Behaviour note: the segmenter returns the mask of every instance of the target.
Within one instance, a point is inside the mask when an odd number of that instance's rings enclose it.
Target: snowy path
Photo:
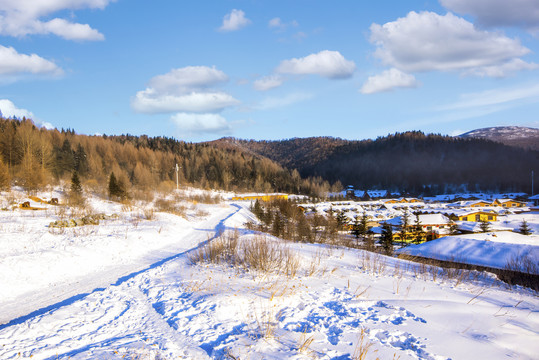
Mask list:
[[[95,290],[99,290],[115,283],[120,283],[147,269],[155,267],[196,247],[213,237],[215,233],[224,229],[224,221],[240,210],[238,205],[215,207],[209,217],[203,221],[189,223],[174,215],[160,214],[161,221],[152,223],[131,229],[124,225],[108,225],[119,227],[103,234],[89,234],[84,241],[93,245],[82,248],[76,243],[71,247],[56,245],[37,254],[24,254],[15,260],[13,256],[2,263],[2,272],[0,286],[0,330],[7,324],[14,324],[50,310],[73,302],[84,297]],[[41,232],[36,232],[30,236],[41,238],[51,236],[44,227]],[[64,241],[72,241],[68,235]],[[26,284],[19,284],[22,278]],[[159,237],[159,243],[153,240]]]

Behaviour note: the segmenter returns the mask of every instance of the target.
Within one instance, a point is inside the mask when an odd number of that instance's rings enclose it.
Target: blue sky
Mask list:
[[[164,136],[195,142],[230,136],[248,139],[267,140],[314,136],[330,136],[352,139],[374,138],[398,131],[415,130],[453,135],[481,127],[509,125],[539,127],[539,0],[518,0],[326,1],[304,0],[269,1],[85,0],[0,0],[0,109],[5,116],[32,117],[38,124],[60,128],[72,128],[83,134],[124,134]]]

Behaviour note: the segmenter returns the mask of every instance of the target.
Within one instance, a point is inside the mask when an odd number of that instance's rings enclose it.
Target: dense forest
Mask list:
[[[531,192],[531,171],[539,172],[539,151],[512,147],[484,139],[464,138],[436,135],[413,131],[380,137],[375,140],[350,141],[325,137],[276,141],[249,141],[233,139],[221,139],[227,142],[267,157],[286,167],[297,169],[302,177],[319,176],[331,182],[339,181],[345,185],[351,185],[361,189],[385,189],[424,195],[461,190],[476,191],[516,191]]]
[[[0,118],[0,187],[5,189],[12,185],[19,185],[29,191],[39,190],[47,185],[69,182],[75,172],[88,189],[105,189],[112,173],[119,182],[127,185],[132,192],[153,189],[172,190],[176,185],[176,164],[180,166],[179,181],[182,186],[191,185],[200,187],[235,191],[284,192],[293,192],[311,195],[321,195],[330,190],[329,183],[319,178],[302,179],[297,171],[290,171],[265,157],[236,149],[224,149],[209,145],[183,142],[171,138],[123,135],[119,136],[89,136],[76,134],[72,129],[63,130],[39,128],[30,120],[26,119],[21,120]]]

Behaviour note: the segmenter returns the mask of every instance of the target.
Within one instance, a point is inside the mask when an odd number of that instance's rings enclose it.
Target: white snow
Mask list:
[[[412,245],[402,249],[398,252],[411,255],[470,264],[490,267],[502,269],[506,268],[510,261],[521,258],[539,259],[539,236],[527,236],[510,232],[489,232],[483,233],[443,237],[432,241],[417,245]]]
[[[259,235],[245,229],[244,223],[255,220],[246,202],[227,202],[211,205],[184,203],[189,207],[186,218],[166,213],[157,213],[148,221],[143,215],[144,203],[127,207],[93,197],[90,203],[95,213],[118,214],[118,218],[103,221],[99,226],[84,226],[55,231],[48,228],[49,222],[63,216],[56,206],[40,211],[8,210],[0,213],[0,359],[207,359],[358,359],[360,351],[366,352],[365,359],[535,359],[539,351],[539,299],[535,291],[517,286],[510,287],[489,274],[470,273],[453,277],[443,275],[439,268],[427,268],[407,261],[358,250],[318,244],[287,243],[275,238],[269,239],[287,249],[297,258],[299,267],[293,276],[252,271],[225,264],[194,264],[189,260],[195,249],[223,231],[238,231],[241,241],[253,241]],[[461,236],[453,238],[453,249],[459,249],[472,241],[503,248],[500,252],[530,249],[529,253],[537,259],[537,246],[530,243],[535,237],[522,238],[510,233],[496,233],[496,239]],[[492,261],[502,257],[494,254],[488,258]]]

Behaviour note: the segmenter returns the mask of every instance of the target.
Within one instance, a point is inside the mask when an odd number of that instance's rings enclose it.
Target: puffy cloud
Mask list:
[[[11,36],[24,36],[34,34],[53,34],[69,40],[89,41],[103,40],[104,36],[96,30],[92,28],[87,24],[83,24],[73,23],[61,18],[56,18],[46,21],[41,21],[40,18],[47,17],[56,12],[64,10],[74,10],[86,8],[95,9],[103,9],[111,2],[116,0],[48,0],[44,1],[38,0],[0,0],[0,34]]]
[[[508,71],[514,71],[535,68],[535,64],[527,63],[519,58],[527,54],[531,51],[520,44],[519,40],[509,38],[499,33],[493,33],[476,29],[473,24],[450,13],[443,16],[430,12],[410,12],[407,16],[382,25],[376,24],[371,25],[371,40],[377,47],[375,55],[385,64],[406,72],[431,71],[460,71],[464,73],[486,76],[506,76]]]
[[[29,74],[50,75],[57,76],[62,74],[63,72],[59,67],[52,62],[41,57],[35,54],[27,55],[18,53],[13,47],[5,47],[0,45],[0,75],[17,75],[31,73]]]
[[[229,13],[224,16],[222,25],[218,30],[225,32],[235,31],[240,29],[250,24],[252,22],[245,17],[245,13],[241,10],[234,9]]]
[[[402,87],[407,88],[414,87],[418,86],[418,83],[413,75],[407,74],[395,68],[390,69],[385,71],[380,74],[375,76],[369,77],[361,89],[361,93],[366,94],[370,94],[380,92],[389,91],[397,87]]]
[[[271,75],[269,76],[265,76],[255,81],[254,81],[253,85],[256,90],[260,91],[264,91],[281,86],[283,82],[283,78],[281,76],[275,75]]]
[[[354,62],[347,60],[337,51],[331,51],[325,50],[318,53],[309,55],[302,58],[295,58],[288,60],[283,60],[276,70],[278,73],[295,74],[315,74],[332,79],[341,79],[351,77],[356,67]]]
[[[539,8],[537,0],[475,0],[471,1],[467,0],[440,0],[441,4],[446,8],[452,11],[462,14],[468,14],[474,16],[480,24],[487,26],[515,26],[538,30],[539,28]]]
[[[133,109],[138,112],[145,113],[161,113],[184,112],[190,112],[201,113],[222,111],[224,108],[238,104],[238,101],[228,94],[221,92],[194,92],[180,95],[170,94],[164,94],[159,92],[152,88],[148,88],[145,90],[137,92],[131,103]]]
[[[148,86],[159,92],[184,93],[191,91],[203,89],[219,83],[228,81],[228,76],[223,72],[214,67],[198,66],[190,66],[182,68],[174,69],[166,74],[156,76],[149,80]]]
[[[231,130],[231,126],[227,122],[225,118],[218,114],[199,114],[179,113],[172,116],[171,118],[178,128],[188,133],[210,133],[229,134]]]
[[[28,110],[16,107],[14,103],[7,99],[0,99],[0,113],[3,117],[8,118],[16,118],[20,119],[24,117],[28,119],[32,119],[37,126],[46,128],[47,129],[54,129],[54,127],[51,123],[45,122],[41,120],[36,118],[34,114]]]
[[[227,93],[210,89],[209,87],[228,80],[226,74],[214,67],[196,66],[190,66],[171,70],[168,74],[155,76],[149,81],[148,86],[145,90],[139,91],[131,101],[131,106],[135,111],[143,113],[158,113],[189,112],[200,113],[220,111],[227,107],[235,105],[240,102]]]
[[[25,117],[30,119],[34,118],[34,114],[30,111],[25,109],[17,108],[13,102],[7,99],[0,99],[0,109],[2,116],[3,116],[7,118],[14,118],[12,117],[20,118]]]
[[[239,104],[239,101],[227,93],[213,89],[211,87],[227,81],[229,76],[214,67],[196,66],[189,66],[182,68],[174,69],[165,74],[156,76],[149,80],[147,89],[138,92],[131,100],[131,107],[137,112],[150,114],[161,113],[175,113],[171,118],[178,128],[189,133],[228,133],[231,128],[224,117],[216,113],[221,111],[228,107]]]

